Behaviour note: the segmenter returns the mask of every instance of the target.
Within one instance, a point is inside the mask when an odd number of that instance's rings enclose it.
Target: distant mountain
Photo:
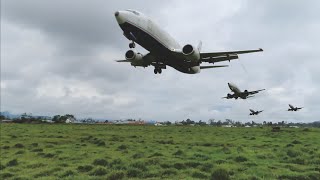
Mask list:
[[[0,112],[0,114],[6,117],[7,118],[13,119],[14,118],[19,118],[21,115],[12,114],[8,111],[3,111],[5,112]]]
[[[12,119],[19,118],[23,115],[22,114],[16,115],[18,114],[13,114],[8,111],[3,111],[5,112],[0,112],[0,115],[2,115],[6,117],[7,118]],[[30,115],[31,116],[37,118],[39,117],[43,119],[51,119],[51,117],[49,116],[44,116]]]

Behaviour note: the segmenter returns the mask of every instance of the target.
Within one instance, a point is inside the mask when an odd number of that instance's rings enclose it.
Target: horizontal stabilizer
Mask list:
[[[132,62],[129,60],[116,60],[116,62]]]
[[[215,66],[200,66],[200,69],[205,69],[214,68],[227,67],[229,66],[227,65],[222,65],[218,66],[219,65]]]

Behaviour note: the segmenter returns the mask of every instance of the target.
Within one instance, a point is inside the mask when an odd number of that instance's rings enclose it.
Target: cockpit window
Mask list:
[[[131,10],[125,10],[132,13],[136,15],[140,15],[137,11]]]

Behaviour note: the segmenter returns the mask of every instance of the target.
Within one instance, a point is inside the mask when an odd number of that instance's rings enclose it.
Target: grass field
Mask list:
[[[320,129],[284,129],[280,132],[271,132],[271,128],[231,128],[171,126],[165,127],[143,126],[90,125],[26,124],[1,124],[1,174],[0,179],[123,179],[233,179],[320,179]]]

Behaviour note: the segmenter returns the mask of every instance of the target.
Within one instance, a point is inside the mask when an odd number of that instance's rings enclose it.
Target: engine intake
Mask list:
[[[193,47],[192,45],[188,44],[184,46],[182,50],[183,54],[185,55],[187,60],[195,62],[198,62],[200,59],[200,54],[199,50]]]
[[[140,53],[137,52],[133,50],[128,50],[125,54],[125,58],[130,61],[132,66],[138,66],[147,67],[148,65],[148,63],[144,60],[144,56]]]

